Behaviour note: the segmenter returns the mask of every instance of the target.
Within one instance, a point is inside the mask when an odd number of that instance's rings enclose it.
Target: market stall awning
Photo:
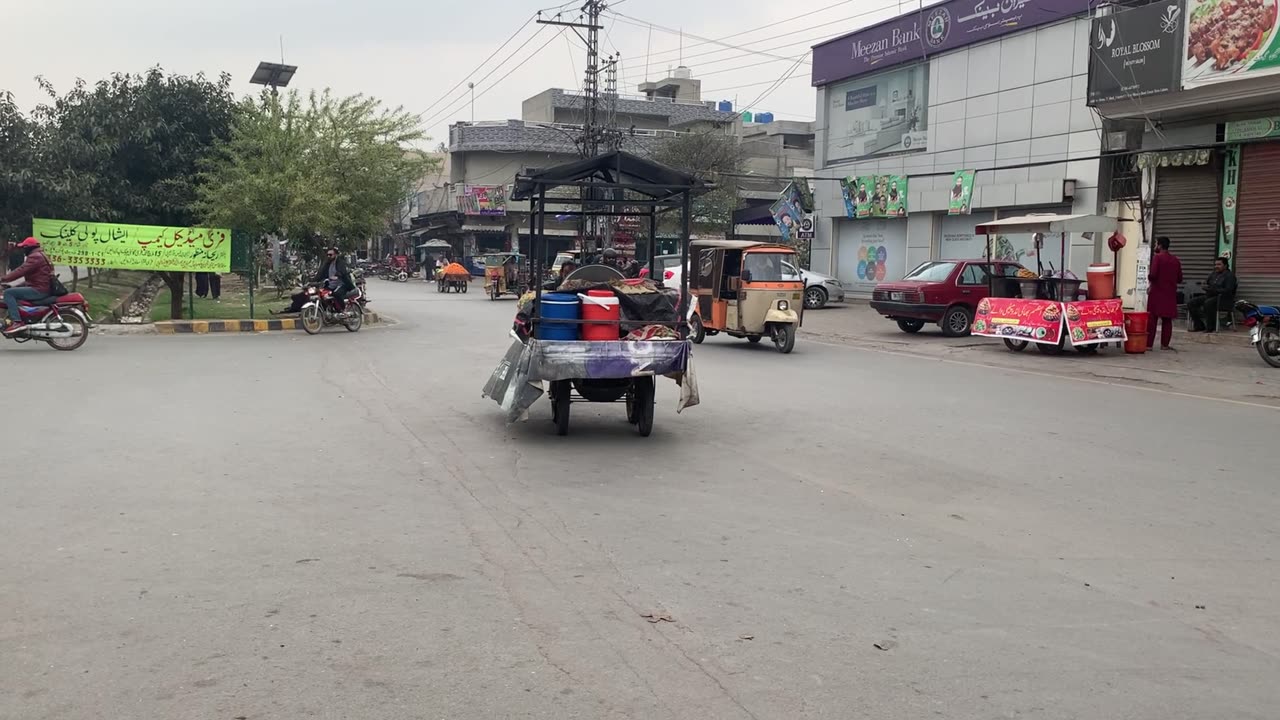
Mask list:
[[[1093,232],[1098,233],[1115,232],[1119,226],[1116,218],[1083,214],[1075,215],[1066,215],[1046,213],[1005,218],[976,225],[975,234],[980,235],[999,233],[1038,233],[1049,234]]]
[[[547,169],[533,171],[525,175],[518,175],[511,196],[512,200],[527,200],[541,189],[549,190],[554,187],[592,180],[602,184],[622,184],[628,189],[656,200],[670,199],[686,191],[698,196],[712,189],[711,185],[671,167],[621,151],[615,151],[592,158],[567,163]]]
[[[545,236],[556,237],[575,237],[579,234],[575,230],[555,229],[544,229],[543,233]],[[529,228],[522,228],[518,230],[520,235],[529,236],[533,233]]]
[[[509,234],[507,228],[503,226],[471,225],[462,225],[461,230],[465,232],[485,233],[494,234]]]
[[[452,249],[452,245],[447,241],[439,239],[433,239],[416,246],[420,249]]]

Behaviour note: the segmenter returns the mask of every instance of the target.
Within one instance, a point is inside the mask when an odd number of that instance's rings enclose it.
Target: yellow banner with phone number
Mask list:
[[[34,219],[33,235],[40,243],[49,261],[56,265],[138,270],[229,273],[231,264],[231,233],[228,229],[171,227],[42,219]]]

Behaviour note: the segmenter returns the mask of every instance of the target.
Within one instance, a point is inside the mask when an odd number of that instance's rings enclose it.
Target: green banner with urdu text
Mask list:
[[[60,265],[121,269],[190,272],[230,272],[232,243],[230,229],[171,227],[40,219],[34,219],[33,235],[40,243],[51,264]]]

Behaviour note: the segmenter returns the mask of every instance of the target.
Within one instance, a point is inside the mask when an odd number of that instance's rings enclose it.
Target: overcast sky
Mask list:
[[[585,49],[574,32],[529,23],[490,63],[480,64],[539,10],[558,6],[549,0],[0,0],[0,26],[5,29],[0,66],[0,91],[10,90],[25,110],[43,100],[34,78],[41,74],[63,91],[78,77],[93,82],[114,71],[138,72],[156,64],[178,74],[231,72],[237,94],[253,92],[247,80],[259,60],[279,61],[282,35],[285,62],[300,66],[292,86],[304,90],[329,88],[340,94],[364,93],[422,115],[426,130],[438,141],[447,140],[448,123],[471,118],[466,81],[476,82],[475,118],[480,121],[519,118],[521,100],[550,87],[578,88],[585,61]],[[892,0],[620,0],[605,17],[602,51],[622,53],[621,91],[633,93],[646,74],[655,80],[681,61],[680,36],[661,27],[685,30],[683,60],[703,82],[704,100],[737,99],[736,109],[769,110],[782,118],[813,119],[815,109],[807,59],[786,82],[755,103],[794,63],[705,42],[693,35],[791,59],[805,53],[813,42],[894,16],[899,5]],[[565,4],[567,19],[575,19],[581,1]]]

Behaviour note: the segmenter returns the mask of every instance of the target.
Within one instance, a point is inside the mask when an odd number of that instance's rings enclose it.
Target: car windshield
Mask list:
[[[908,274],[904,279],[908,280],[930,282],[941,282],[946,280],[955,268],[955,263],[947,262],[927,262],[922,264]]]
[[[790,256],[782,253],[755,252],[746,254],[742,272],[742,280],[748,282],[775,282],[784,280],[784,264],[783,259]]]

